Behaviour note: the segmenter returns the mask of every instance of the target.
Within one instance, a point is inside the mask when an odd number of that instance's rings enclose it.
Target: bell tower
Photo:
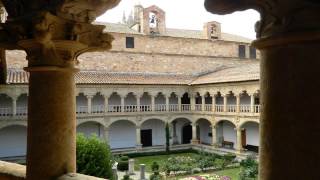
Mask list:
[[[143,34],[155,35],[160,34],[164,34],[166,31],[165,16],[165,12],[157,6],[154,5],[144,9],[143,12],[141,24]]]

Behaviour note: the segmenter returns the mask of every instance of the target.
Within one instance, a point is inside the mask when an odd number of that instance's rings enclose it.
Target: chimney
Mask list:
[[[217,40],[221,39],[221,25],[220,23],[215,21],[210,21],[212,22],[208,22],[204,24],[204,28],[203,32],[206,39],[213,40]]]

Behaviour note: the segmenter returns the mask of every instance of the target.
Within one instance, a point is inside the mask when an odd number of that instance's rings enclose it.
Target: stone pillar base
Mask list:
[[[191,144],[195,145],[196,144],[200,144],[200,140],[191,140]]]
[[[142,144],[138,144],[137,143],[136,148],[137,151],[142,150]]]

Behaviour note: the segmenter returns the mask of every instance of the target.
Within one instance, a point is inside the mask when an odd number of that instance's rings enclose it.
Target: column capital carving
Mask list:
[[[207,10],[213,13],[220,14],[220,15],[232,13],[236,11],[241,11],[249,9],[254,9],[260,12],[261,16],[261,21],[256,23],[256,27],[257,37],[261,38],[265,38],[275,36],[280,36],[289,33],[301,32],[306,31],[312,32],[320,30],[320,24],[318,23],[320,20],[320,2],[315,0],[284,0],[280,1],[270,0],[236,0],[238,1],[230,0],[205,0],[205,6]]]
[[[111,35],[103,32],[105,26],[91,24],[96,17],[118,4],[120,0],[98,0],[94,4],[89,1],[50,1],[50,3],[44,1],[30,0],[26,5],[21,1],[4,1],[3,4],[8,14],[8,21],[1,25],[0,36],[0,47],[4,49],[16,49],[25,50],[27,54],[28,66],[31,67],[45,66],[72,67],[77,64],[76,58],[81,54],[88,51],[92,51],[101,49],[106,50],[110,49],[113,38]]]

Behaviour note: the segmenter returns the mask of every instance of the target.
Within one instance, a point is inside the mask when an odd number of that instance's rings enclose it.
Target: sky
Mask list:
[[[242,11],[244,12],[238,12],[228,15],[221,16],[212,14],[206,11],[204,7],[204,0],[122,0],[118,6],[113,9],[108,11],[104,14],[96,19],[98,21],[105,22],[109,22],[116,23],[121,22],[123,15],[123,11],[127,15],[132,11],[135,4],[141,4],[144,8],[148,7],[152,5],[156,5],[162,9],[166,12],[166,25],[168,28],[187,29],[198,30],[202,30],[204,22],[215,21],[219,21],[222,25],[222,32],[240,35],[248,38],[255,39],[254,24],[260,19],[260,15],[256,11],[252,10]]]

